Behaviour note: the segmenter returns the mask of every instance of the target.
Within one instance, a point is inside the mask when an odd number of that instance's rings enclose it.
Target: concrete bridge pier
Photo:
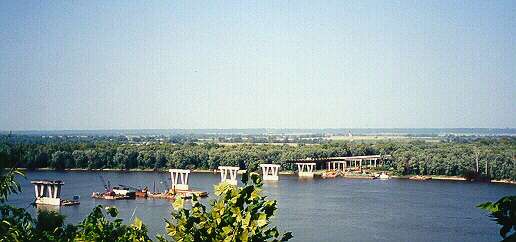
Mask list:
[[[237,185],[237,174],[240,168],[239,167],[223,166],[219,166],[218,168],[220,172],[221,176],[221,182],[226,182],[232,185]],[[229,174],[229,178],[228,176]]]
[[[188,179],[190,171],[191,170],[183,169],[168,169],[171,174],[172,185],[171,189],[174,190],[185,190],[185,191],[189,190]]]
[[[41,204],[59,206],[61,205],[61,197],[60,199],[61,191],[61,187],[64,183],[61,181],[37,180],[39,181],[31,181],[35,188],[36,204]]]
[[[279,171],[280,165],[274,164],[260,164],[261,169],[262,167],[263,180],[266,181],[266,180],[271,181],[278,181],[279,179],[278,173]]]
[[[316,165],[316,163],[296,163],[296,164],[298,167],[298,173],[299,177],[313,177]]]

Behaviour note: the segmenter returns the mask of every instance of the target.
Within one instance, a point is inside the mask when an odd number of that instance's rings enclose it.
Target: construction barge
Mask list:
[[[109,191],[101,193],[99,192],[93,192],[91,197],[94,198],[98,199],[113,200],[127,200],[134,199],[137,197],[126,195],[118,194],[112,191]]]
[[[173,200],[178,197],[180,197],[184,199],[190,199],[194,196],[202,198],[208,196],[208,193],[203,191],[190,190],[184,191],[186,190],[178,190],[172,191],[174,190],[169,190],[169,191],[161,193],[150,193],[152,192],[147,193],[147,197],[146,198],[158,199],[162,199]]]
[[[194,196],[199,197],[207,197],[208,193],[203,191],[193,190],[175,190],[171,189],[165,192],[150,192],[146,189],[135,191],[128,190],[122,189],[113,189],[102,193],[98,192],[94,192],[92,195],[92,198],[109,200],[133,200],[137,198],[150,199],[162,199],[173,200],[178,197],[186,199],[190,199]]]
[[[91,197],[96,199],[115,200],[126,200],[135,199],[136,197],[136,191],[130,187],[122,185],[111,187],[110,181],[106,182],[102,176],[99,176],[104,185],[104,192],[93,192],[91,196]]]
[[[162,199],[173,200],[178,197],[189,199],[194,196],[199,197],[207,197],[208,193],[204,191],[194,190],[190,190],[188,184],[188,176],[191,170],[175,169],[170,169],[172,185],[164,192],[150,192],[147,187],[141,188],[137,188],[120,184],[116,187],[111,187],[109,181],[105,183],[104,178],[100,177],[104,184],[105,192],[96,192],[92,193],[92,198],[98,199],[115,200],[127,200],[139,198],[150,199]]]

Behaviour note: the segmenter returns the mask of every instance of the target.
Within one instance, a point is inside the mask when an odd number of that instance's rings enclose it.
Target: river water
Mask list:
[[[296,176],[280,176],[280,181],[264,183],[264,192],[270,198],[278,200],[279,209],[273,222],[283,231],[288,230],[293,231],[294,241],[497,241],[501,238],[498,233],[499,226],[489,218],[485,212],[475,207],[479,203],[497,200],[503,196],[516,194],[516,185],[473,183],[446,181],[414,181],[401,179],[377,180],[347,179],[343,178],[329,179],[300,179]],[[152,190],[155,184],[156,189],[163,190],[169,182],[169,173],[145,172],[94,172],[72,171],[66,172],[44,171],[32,171],[27,173],[26,179],[20,179],[23,190],[21,194],[11,196],[8,202],[19,207],[27,207],[32,214],[37,210],[29,205],[34,199],[34,189],[29,181],[33,179],[52,179],[65,181],[61,197],[71,199],[73,195],[80,195],[81,205],[60,208],[60,212],[66,216],[66,223],[76,223],[83,220],[96,205],[102,204],[119,207],[121,217],[127,220],[136,217],[141,218],[148,227],[151,234],[164,233],[164,218],[170,218],[171,204],[165,200],[142,199],[111,201],[90,198],[91,192],[103,190],[103,183],[99,174],[114,185],[121,184],[137,186],[146,185]],[[190,187],[210,192],[210,197],[213,198],[213,185],[220,181],[220,175],[209,173],[192,173],[190,177]]]

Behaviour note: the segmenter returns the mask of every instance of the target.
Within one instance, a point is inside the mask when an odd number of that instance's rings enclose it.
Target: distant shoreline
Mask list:
[[[103,172],[103,171],[110,172],[159,172],[168,173],[168,168],[166,169],[138,169],[140,168],[126,170],[120,169],[111,168],[99,169],[95,169],[75,168],[68,168],[60,171],[75,171],[94,172],[98,172],[96,171]],[[35,169],[19,168],[20,170],[25,171],[59,171],[52,168],[39,168]],[[216,170],[199,169],[195,169],[190,171],[193,173],[220,173]],[[296,172],[290,171],[281,171],[280,170],[279,175],[294,175],[295,173]],[[245,170],[240,170],[238,174],[242,174]]]
[[[156,170],[152,169],[132,169],[126,170],[110,168],[102,169],[95,169],[73,168],[69,168],[62,171],[69,171],[92,172],[153,172],[158,172],[167,173],[169,169],[160,169]],[[429,176],[432,180],[453,181],[467,181],[464,177],[454,176],[449,176],[438,175],[434,176]],[[516,181],[506,180],[491,180],[490,183],[507,184],[516,185]],[[220,173],[216,170],[196,169],[190,171],[193,173]],[[20,170],[27,171],[57,171],[51,168],[39,168],[32,170],[25,168],[19,168]],[[352,179],[365,178],[364,176],[354,175],[346,175],[342,178]],[[278,175],[295,175],[295,171],[280,171]],[[409,179],[410,175],[405,176],[391,176],[392,179]],[[321,176],[316,171],[315,174],[317,176]],[[242,169],[239,173],[240,174],[244,173]]]
[[[508,127],[488,128],[484,127],[470,128],[462,128],[458,127],[452,128],[358,128],[342,127],[340,128],[310,128],[306,129],[298,128],[248,128],[204,129],[183,129],[179,128],[173,129],[75,129],[63,130],[55,129],[33,130],[28,129],[6,130],[0,129],[0,134],[5,134],[36,135],[69,136],[80,136],[84,135],[89,136],[95,136],[112,135],[116,136],[123,135],[128,135],[132,136],[136,135],[200,135],[198,134],[221,135],[235,134],[242,135],[261,135],[265,134],[280,135],[284,134],[291,135],[321,134],[348,135],[349,133],[361,135],[390,135],[394,134],[401,135],[424,135],[431,134],[440,135],[444,134],[463,135],[492,135],[496,136],[503,135],[516,136],[516,127]]]

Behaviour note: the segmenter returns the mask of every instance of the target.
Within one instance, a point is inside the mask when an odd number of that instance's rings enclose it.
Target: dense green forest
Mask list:
[[[477,163],[480,174],[486,174],[495,179],[507,179],[516,180],[516,137],[445,140],[438,142],[426,142],[422,140],[406,141],[397,141],[327,142],[316,144],[283,145],[279,144],[245,144],[221,145],[214,143],[195,143],[185,139],[172,138],[161,142],[128,142],[124,138],[108,137],[66,140],[14,135],[15,136],[0,136],[0,152],[7,154],[14,160],[18,161],[18,167],[32,169],[49,167],[59,170],[70,168],[99,169],[110,168],[127,170],[136,168],[161,169],[170,167],[196,169],[215,169],[220,165],[238,166],[255,170],[260,163],[272,163],[281,164],[283,170],[294,170],[294,166],[285,161],[309,157],[318,158],[336,156],[369,155],[377,154],[393,156],[384,163],[384,168],[403,175],[417,174],[422,175],[438,175],[463,176],[477,170]]]

